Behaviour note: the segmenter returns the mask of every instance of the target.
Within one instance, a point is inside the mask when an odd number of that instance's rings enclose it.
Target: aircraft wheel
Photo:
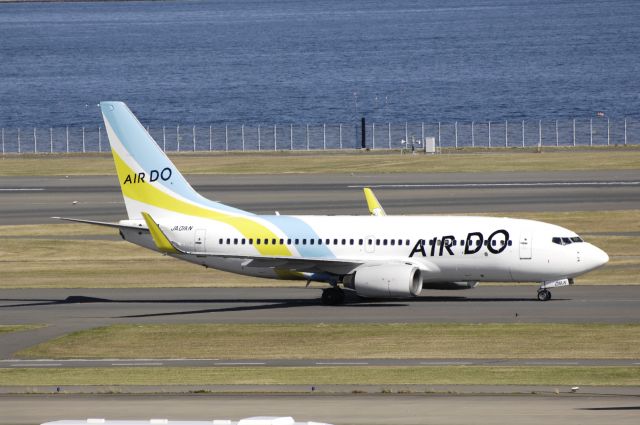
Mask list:
[[[538,291],[537,297],[539,301],[547,301],[551,299],[551,292],[545,289],[543,289]]]
[[[322,294],[321,299],[323,305],[338,305],[343,304],[344,300],[344,294],[342,290],[338,288],[329,288],[324,290],[323,290]]]

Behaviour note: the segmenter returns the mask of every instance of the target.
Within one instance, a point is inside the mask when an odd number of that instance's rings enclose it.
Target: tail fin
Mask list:
[[[194,216],[215,218],[219,215],[230,216],[245,216],[253,214],[202,197],[194,190],[125,104],[121,102],[101,102],[100,104],[129,219],[143,219],[142,211],[159,218],[175,213]]]

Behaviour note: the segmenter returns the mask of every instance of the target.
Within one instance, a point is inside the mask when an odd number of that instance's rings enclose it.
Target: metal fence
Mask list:
[[[507,148],[546,146],[598,146],[640,144],[640,119],[611,119],[604,117],[586,119],[482,122],[390,123],[369,123],[365,125],[366,149],[397,149],[410,147],[419,148],[426,137],[434,137],[438,148],[460,148],[464,147]],[[361,124],[274,124],[270,125],[235,125],[167,126],[146,128],[163,150],[175,152],[184,151],[263,151],[353,149],[361,147]],[[110,150],[104,127],[97,125],[83,127],[73,126],[49,128],[1,128],[2,154],[13,153],[44,153],[101,152]]]

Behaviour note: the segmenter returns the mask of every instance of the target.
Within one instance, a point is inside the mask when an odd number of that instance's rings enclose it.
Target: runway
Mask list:
[[[372,185],[388,214],[413,214],[486,212],[610,210],[637,209],[640,204],[640,181],[636,171],[596,171],[582,171],[533,173],[457,173],[417,174],[405,173],[384,175],[350,174],[212,175],[191,175],[186,178],[206,197],[257,213],[272,214],[277,210],[282,214],[367,214],[361,187]],[[125,210],[116,176],[28,177],[0,177],[0,225],[51,223],[51,216],[61,216],[113,221],[125,218]]]
[[[548,302],[540,302],[535,298],[536,286],[482,286],[468,291],[423,291],[422,296],[413,299],[369,301],[349,298],[344,306],[322,306],[319,300],[320,288],[304,288],[301,284],[301,288],[169,288],[147,289],[0,289],[0,324],[27,324],[42,323],[50,326],[26,332],[17,332],[0,335],[0,359],[11,359],[13,353],[21,349],[76,330],[105,325],[128,323],[404,323],[634,323],[640,322],[640,292],[637,286],[573,286],[554,290],[554,299]]]
[[[611,424],[624,425],[637,423],[640,400],[638,396],[621,394],[611,395],[550,394],[498,395],[404,394],[379,394],[300,395],[217,395],[213,394],[193,395],[99,395],[0,396],[0,425],[32,425],[55,419],[84,419],[88,418],[139,419],[161,418],[190,420],[237,419],[259,415],[292,416],[299,421],[316,420],[338,425],[413,425],[440,424],[509,425],[515,423],[523,425],[555,424],[570,425]],[[430,391],[426,385],[422,391]]]

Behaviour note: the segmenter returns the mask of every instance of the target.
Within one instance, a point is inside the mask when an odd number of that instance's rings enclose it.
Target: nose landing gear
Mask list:
[[[549,301],[552,297],[551,292],[547,289],[550,288],[560,287],[564,286],[573,285],[574,282],[572,278],[567,279],[562,279],[554,281],[547,281],[543,282],[537,292],[537,297],[539,301]]]
[[[539,289],[537,293],[537,297],[539,301],[546,301],[550,300],[552,296],[550,291],[546,289]]]

